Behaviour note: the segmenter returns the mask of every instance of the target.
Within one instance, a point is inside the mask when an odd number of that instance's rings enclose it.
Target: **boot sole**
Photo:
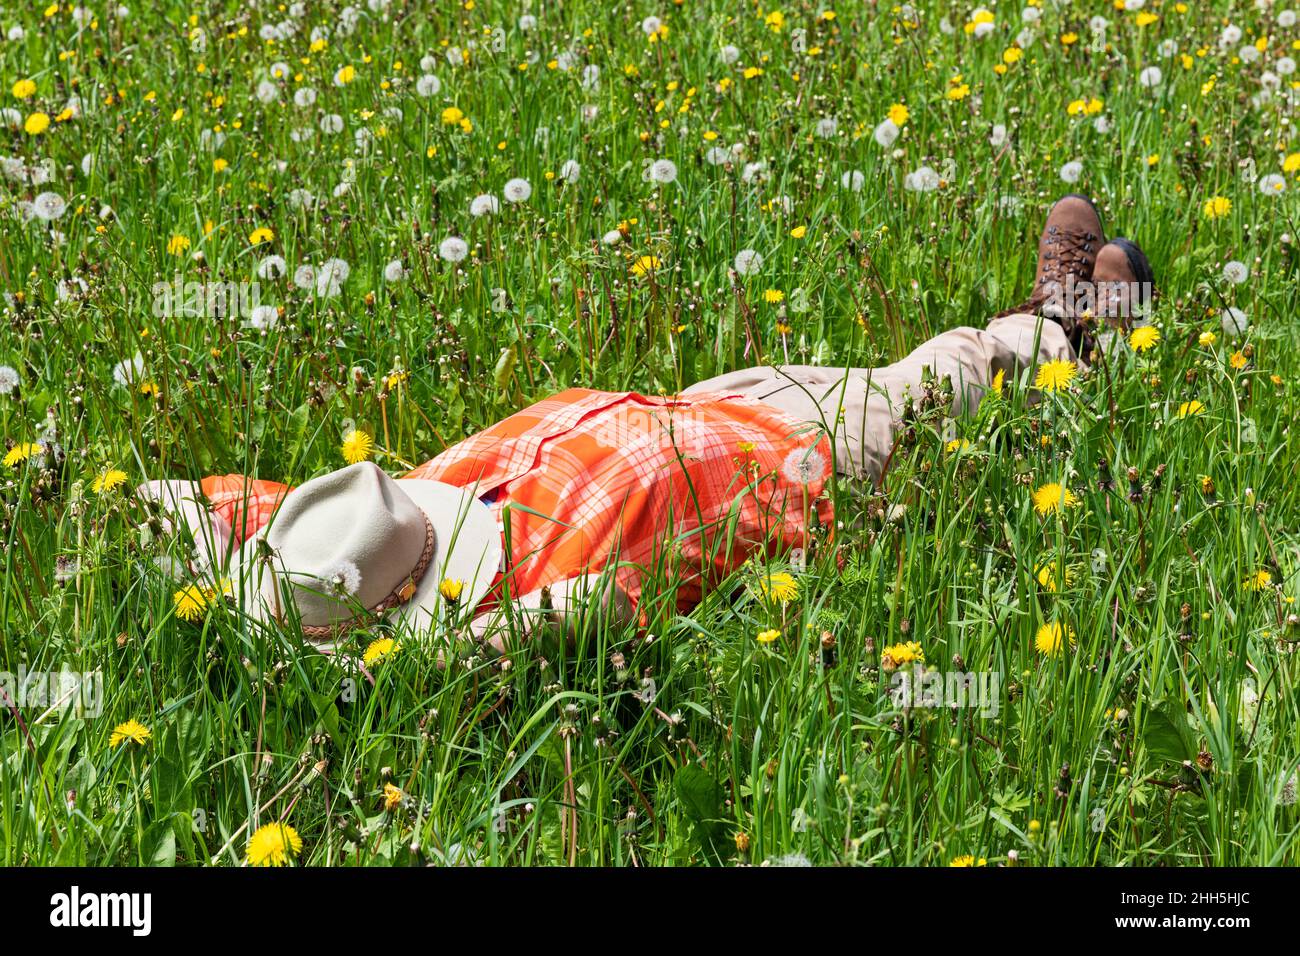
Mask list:
[[[1137,244],[1124,237],[1120,236],[1110,240],[1111,244],[1118,245],[1125,253],[1129,266],[1141,288],[1149,290],[1153,294],[1142,301],[1144,307],[1148,304],[1155,291],[1154,272],[1146,255]]]

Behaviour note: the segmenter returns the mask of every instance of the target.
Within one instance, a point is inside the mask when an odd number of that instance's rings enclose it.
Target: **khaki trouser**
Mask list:
[[[992,320],[984,331],[968,327],[955,328],[928,340],[899,362],[877,369],[806,366],[755,367],[724,374],[689,387],[684,394],[706,391],[740,392],[775,406],[800,419],[822,424],[834,438],[837,472],[854,478],[878,479],[893,447],[905,398],[909,392],[918,397],[924,369],[928,366],[937,380],[950,376],[954,393],[954,416],[975,408],[997,372],[1003,371],[1009,381],[1022,370],[1051,360],[1075,360],[1075,353],[1057,322],[1028,314],[1015,314]]]

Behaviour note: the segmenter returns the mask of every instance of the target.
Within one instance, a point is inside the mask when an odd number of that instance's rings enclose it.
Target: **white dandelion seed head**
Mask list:
[[[838,122],[836,118],[832,117],[826,117],[818,120],[814,128],[814,132],[817,137],[825,139],[833,138],[838,133]]]
[[[41,192],[33,201],[33,211],[36,216],[44,221],[49,222],[59,219],[66,211],[67,205],[62,196],[54,192]]]
[[[904,178],[904,188],[909,191],[926,192],[937,190],[941,183],[941,178],[936,170],[927,165],[922,165]]]
[[[1021,15],[1022,21],[1026,23],[1034,23],[1039,21],[1041,17],[1041,11],[1036,7],[1027,7],[1022,10]]]
[[[416,92],[420,97],[427,98],[437,95],[441,89],[441,83],[438,77],[430,73],[426,73],[417,79],[415,87]]]
[[[280,92],[279,87],[274,83],[269,80],[263,80],[258,83],[255,93],[257,100],[263,104],[269,104],[275,101],[279,98]]]
[[[731,154],[729,150],[723,147],[714,146],[707,150],[705,154],[705,159],[708,164],[715,166],[727,164],[731,159]]]
[[[975,39],[982,39],[992,33],[995,28],[994,22],[982,21],[974,26],[972,34]]]
[[[1291,57],[1285,56],[1278,59],[1274,65],[1277,73],[1281,76],[1288,76],[1293,75],[1296,71],[1296,61]]]
[[[878,145],[887,149],[893,146],[900,134],[900,128],[892,119],[886,118],[873,129],[873,138]]]
[[[316,279],[316,270],[310,264],[303,264],[296,269],[293,275],[293,282],[296,287],[305,290],[309,290],[314,288]]]
[[[284,275],[287,270],[287,263],[281,256],[272,254],[267,256],[260,260],[256,268],[256,275],[263,280],[275,280]]]
[[[1082,162],[1076,160],[1065,163],[1059,170],[1059,175],[1062,181],[1068,184],[1077,183],[1082,176],[1083,168]]]
[[[742,168],[741,177],[742,181],[746,183],[760,183],[768,181],[770,177],[768,170],[768,164],[764,161],[759,161],[745,164]]]
[[[991,129],[989,140],[990,144],[995,148],[1000,148],[1008,141],[1008,132],[1007,127],[1003,124],[994,124]]]
[[[581,75],[581,85],[586,90],[593,90],[598,89],[601,72],[600,67],[595,64],[589,64],[583,68]]]
[[[448,236],[442,240],[439,246],[439,256],[445,261],[452,263],[462,262],[468,255],[469,249],[467,242],[459,236]]]
[[[571,184],[578,182],[581,174],[581,165],[572,159],[568,159],[561,166],[558,173],[559,178],[565,182]]]
[[[1096,133],[1100,135],[1105,135],[1111,132],[1112,127],[1112,123],[1109,117],[1103,115],[1096,118],[1093,122],[1093,128]]]
[[[341,115],[337,114],[323,114],[320,119],[318,125],[321,132],[331,135],[336,134],[342,131],[344,126],[344,121]]]
[[[1154,88],[1160,86],[1163,81],[1163,72],[1159,66],[1149,66],[1140,71],[1138,78],[1139,84],[1145,88]]]
[[[1226,263],[1223,268],[1222,274],[1225,279],[1233,284],[1240,284],[1246,281],[1249,276],[1249,268],[1242,262],[1237,260],[1233,260]]]
[[[1297,21],[1297,15],[1295,11],[1289,9],[1280,12],[1277,17],[1277,22],[1280,27],[1288,29],[1294,26]]]
[[[524,178],[512,178],[506,182],[503,188],[503,198],[509,203],[521,203],[527,201],[532,193],[532,185]]]
[[[8,365],[0,365],[0,395],[7,396],[11,395],[18,387],[21,383],[21,378],[16,369]]]
[[[496,214],[499,210],[499,201],[495,195],[485,193],[477,196],[471,201],[470,208],[471,215],[478,218],[488,215]]]
[[[1099,34],[1104,33],[1109,26],[1109,22],[1104,16],[1096,15],[1091,18],[1089,22],[1089,28],[1095,34]]]
[[[390,283],[398,283],[405,277],[406,271],[400,259],[394,259],[387,263],[383,270],[383,274],[386,281]]]
[[[1170,39],[1166,39],[1161,41],[1157,48],[1160,55],[1166,59],[1171,58],[1177,54],[1179,50],[1179,45],[1176,40]]]
[[[357,565],[350,560],[342,559],[324,571],[320,576],[323,583],[332,591],[339,595],[354,596],[359,592],[362,580],[361,572]]]
[[[676,164],[671,160],[664,158],[659,158],[648,165],[646,172],[646,178],[650,181],[661,185],[670,184],[676,180],[678,172]]]
[[[125,387],[133,383],[143,371],[144,364],[142,356],[138,351],[133,358],[120,361],[114,366],[112,374],[116,385]]]
[[[311,87],[302,87],[295,91],[293,98],[294,104],[299,108],[304,109],[312,107],[315,103],[317,98],[317,94],[315,89]]]
[[[755,274],[763,267],[763,256],[755,250],[746,248],[739,251],[736,255],[733,262],[735,272],[742,276],[750,276]]]
[[[1250,320],[1246,313],[1237,307],[1230,307],[1221,313],[1221,327],[1225,335],[1232,337],[1239,337],[1245,334],[1250,326]]]
[[[279,321],[279,312],[275,306],[263,304],[253,308],[244,326],[257,330],[268,330],[274,327]]]
[[[1243,33],[1240,27],[1233,24],[1229,24],[1222,30],[1220,38],[1220,47],[1228,47],[1236,44],[1242,39]]]
[[[1273,173],[1264,176],[1260,178],[1258,183],[1260,191],[1265,194],[1272,196],[1279,195],[1286,191],[1286,180],[1281,174]]]
[[[803,449],[795,448],[786,455],[781,467],[782,474],[789,481],[796,484],[806,485],[825,477],[826,459],[816,448]]]
[[[662,25],[662,21],[657,17],[652,15],[647,17],[641,21],[640,27],[643,33],[649,36],[657,33],[660,29]]]
[[[721,47],[718,55],[724,64],[730,66],[737,62],[740,58],[741,52],[735,45],[728,44]]]
[[[529,32],[537,28],[538,22],[537,17],[531,14],[523,14],[518,18],[517,25],[521,32]]]
[[[862,171],[856,169],[852,169],[843,173],[840,180],[841,187],[849,190],[853,192],[859,192],[863,188],[865,181],[865,177]]]
[[[620,243],[623,237],[619,230],[615,229],[606,232],[602,238],[602,242],[608,246],[614,246]]]

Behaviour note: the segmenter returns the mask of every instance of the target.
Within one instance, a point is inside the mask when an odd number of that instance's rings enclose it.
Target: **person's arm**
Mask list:
[[[619,626],[634,620],[633,602],[612,573],[583,575],[562,581],[515,598],[508,607],[503,606],[476,617],[470,622],[470,632],[476,638],[487,643],[502,655],[519,642],[531,639],[545,631],[572,642],[595,625]]]
[[[143,482],[135,488],[135,494],[141,501],[158,503],[160,519],[164,533],[177,528],[194,544],[190,573],[204,574],[221,568],[229,555],[233,538],[230,523],[208,508],[200,485],[196,482],[180,480],[155,480]],[[174,568],[164,567],[166,571],[176,576]]]

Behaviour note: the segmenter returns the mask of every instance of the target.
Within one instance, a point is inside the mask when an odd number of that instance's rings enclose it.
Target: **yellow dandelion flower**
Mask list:
[[[1052,481],[1041,486],[1033,492],[1033,506],[1040,515],[1046,515],[1060,512],[1067,508],[1076,507],[1079,502],[1077,496],[1067,487]]]
[[[374,447],[373,438],[365,432],[353,429],[344,436],[341,447],[341,453],[348,464],[355,464],[369,459]]]
[[[798,583],[790,573],[785,571],[775,571],[764,574],[759,581],[760,588],[766,598],[785,604],[796,598],[798,594]]]
[[[178,234],[174,234],[170,239],[167,246],[167,252],[172,255],[182,255],[190,248],[191,242],[189,238],[183,235]]]
[[[946,443],[945,447],[945,452],[950,454],[969,448],[971,443],[966,438],[955,438]]]
[[[780,636],[780,631],[777,629],[767,629],[759,632],[756,636],[756,640],[762,644],[768,644],[777,640]]]
[[[804,238],[807,232],[807,227],[802,225],[792,228],[789,234],[793,239],[800,239]]]
[[[1261,569],[1254,572],[1243,580],[1242,589],[1248,591],[1260,591],[1268,589],[1272,585],[1273,577],[1271,572],[1265,569]]]
[[[402,790],[390,782],[384,784],[383,793],[384,810],[392,810],[401,803],[405,796]]]
[[[649,255],[643,255],[636,260],[630,268],[631,274],[638,277],[644,276],[659,269],[662,265],[661,261],[657,256]]]
[[[445,578],[439,583],[439,591],[441,595],[448,603],[455,604],[459,600],[463,590],[464,583],[461,579]]]
[[[1217,336],[1215,332],[1207,330],[1200,333],[1198,337],[1198,344],[1202,347],[1212,347],[1217,340]]]
[[[1072,583],[1073,575],[1069,567],[1060,561],[1052,561],[1038,567],[1035,574],[1036,579],[1041,587],[1050,592],[1056,592],[1061,585],[1068,586]]]
[[[949,868],[983,867],[987,865],[987,859],[982,857],[977,858],[972,855],[960,855],[953,858],[949,864]]]
[[[1189,416],[1200,415],[1204,413],[1205,409],[1205,405],[1199,400],[1191,400],[1180,404],[1177,414],[1177,417],[1181,419]]]
[[[888,118],[900,127],[907,123],[910,117],[910,112],[907,106],[901,103],[894,103],[889,109],[888,114]]]
[[[30,79],[21,79],[15,82],[11,90],[13,96],[18,99],[25,99],[31,96],[35,93],[37,88],[35,82]]]
[[[1242,351],[1234,351],[1229,359],[1229,364],[1232,369],[1239,371],[1245,369],[1249,363],[1249,361]]]
[[[255,246],[264,243],[269,242],[274,239],[274,234],[273,230],[267,227],[261,227],[254,230],[248,237],[249,244]]]
[[[117,747],[125,743],[129,742],[142,746],[146,744],[152,735],[152,731],[147,727],[135,719],[131,719],[117,725],[113,730],[110,736],[109,747]]]
[[[1142,326],[1134,329],[1129,336],[1129,344],[1135,351],[1144,352],[1154,347],[1160,341],[1160,332],[1155,326]]]
[[[282,867],[301,852],[303,843],[296,830],[288,824],[275,822],[264,825],[254,832],[246,847],[245,857],[248,864],[255,867]]]
[[[906,664],[914,662],[919,663],[925,663],[925,655],[919,642],[909,641],[885,647],[881,652],[881,668],[887,671],[892,671]]]
[[[1077,375],[1078,368],[1075,362],[1067,359],[1059,359],[1044,363],[1039,366],[1034,386],[1045,391],[1054,392],[1067,388]]]
[[[24,125],[25,132],[30,135],[39,135],[45,132],[49,128],[51,120],[47,113],[41,112],[35,112],[26,118]]]
[[[1228,215],[1232,208],[1232,201],[1226,197],[1216,196],[1207,200],[1204,204],[1202,210],[1204,218],[1212,220]]]
[[[783,291],[776,289],[768,289],[763,294],[763,298],[766,303],[773,304],[779,303],[783,301],[785,297]]]
[[[45,450],[44,446],[39,443],[26,442],[15,444],[4,456],[3,463],[6,467],[14,467],[32,457],[43,454]]]
[[[363,653],[363,661],[366,666],[371,666],[396,654],[401,650],[401,645],[391,638],[380,638],[371,642],[365,649]]]
[[[1042,624],[1035,635],[1035,646],[1040,653],[1048,657],[1056,656],[1067,646],[1072,649],[1075,644],[1075,638],[1072,629],[1057,622]]]
[[[450,125],[458,125],[464,117],[463,111],[453,105],[444,109],[441,113],[441,120],[443,124]]]
[[[174,592],[173,599],[176,617],[183,621],[192,622],[199,620],[206,612],[212,592],[191,583],[181,589]]]
[[[104,494],[112,491],[124,483],[128,476],[124,471],[110,467],[100,473],[92,482],[92,490],[98,494]]]

